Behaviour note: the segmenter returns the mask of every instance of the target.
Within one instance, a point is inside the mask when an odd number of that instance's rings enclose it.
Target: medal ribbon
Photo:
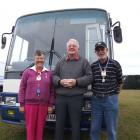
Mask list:
[[[37,83],[37,87],[36,92],[37,96],[40,96],[40,91],[41,93],[40,89],[40,85],[39,81],[41,80],[41,72],[40,72],[38,73],[37,74],[36,79]]]
[[[108,59],[106,64],[104,68],[104,71],[102,68],[100,63],[99,61],[99,66],[102,78],[102,82],[105,82],[106,72],[107,67],[108,65],[109,59]]]

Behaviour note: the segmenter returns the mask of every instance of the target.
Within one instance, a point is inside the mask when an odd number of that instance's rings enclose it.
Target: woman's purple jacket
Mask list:
[[[35,70],[35,66],[33,66],[33,67],[26,70],[23,73],[20,85],[18,97],[18,100],[20,104],[20,106],[24,106],[26,104],[39,104],[52,106],[54,103],[54,91],[52,83],[52,72],[48,70],[44,67],[41,73],[39,73]],[[41,76],[41,80],[37,80],[37,76],[39,75]],[[38,92],[39,89],[39,94],[37,94]]]

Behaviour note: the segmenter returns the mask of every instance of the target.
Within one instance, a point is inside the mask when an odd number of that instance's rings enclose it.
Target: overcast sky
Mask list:
[[[114,22],[118,20],[121,22],[122,31],[123,35],[123,43],[119,44],[114,43],[114,47],[115,59],[119,61],[122,66],[123,70],[123,74],[140,74],[140,37],[139,32],[140,34],[140,27],[137,25],[140,25],[140,15],[139,17],[140,10],[138,0],[131,0],[127,1],[119,0],[70,0],[10,0],[1,0],[0,3],[0,35],[4,32],[10,32],[13,25],[14,25],[17,18],[22,15],[37,12],[46,11],[59,9],[76,8],[101,8],[107,10],[110,14]],[[0,50],[0,61],[1,61],[5,62],[8,48],[8,45],[4,50]]]

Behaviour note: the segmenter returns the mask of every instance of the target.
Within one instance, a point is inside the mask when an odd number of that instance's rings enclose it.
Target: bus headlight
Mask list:
[[[14,117],[15,113],[16,112],[12,109],[8,109],[7,111],[7,115],[11,117]]]
[[[5,102],[3,103],[10,105],[15,105],[16,103],[16,97],[5,97]]]

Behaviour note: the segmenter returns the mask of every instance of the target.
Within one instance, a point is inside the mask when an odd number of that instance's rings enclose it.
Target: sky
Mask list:
[[[139,17],[140,10],[138,0],[131,0],[127,1],[119,0],[70,0],[10,0],[12,1],[6,0],[2,1],[2,0],[0,2],[0,38],[2,33],[6,32],[10,32],[18,17],[26,14],[45,11],[54,10],[64,9],[79,8],[101,8],[107,10],[110,14],[111,18],[112,16],[113,23],[119,20],[121,23],[122,32],[123,36],[123,41],[120,45],[114,42],[114,59],[120,62],[121,65],[123,70],[123,74],[126,75],[132,75],[139,74],[140,76],[140,41],[139,43],[140,37],[139,35],[140,31],[140,27],[137,25],[140,25],[140,15]],[[8,51],[8,47],[10,40],[8,37],[8,42],[6,48],[3,50],[0,49],[0,62],[5,62],[6,60],[6,56]]]

